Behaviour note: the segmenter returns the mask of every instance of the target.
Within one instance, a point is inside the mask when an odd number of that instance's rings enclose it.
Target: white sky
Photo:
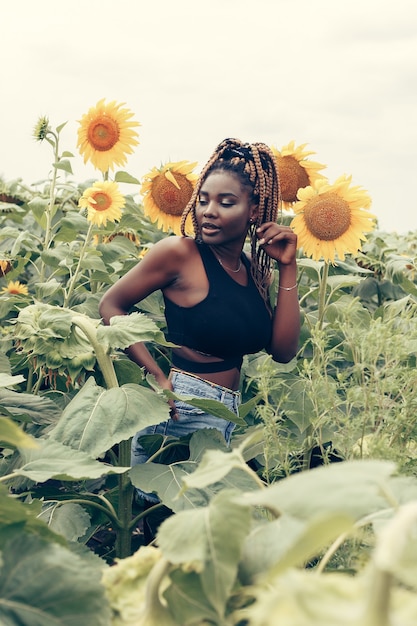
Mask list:
[[[47,177],[53,157],[47,143],[36,143],[31,133],[40,115],[47,115],[53,128],[68,121],[62,135],[61,148],[73,152],[74,180],[80,182],[100,175],[84,164],[76,148],[78,119],[100,100],[124,102],[140,123],[140,143],[124,169],[139,179],[149,170],[168,160],[196,160],[201,168],[217,145],[224,137],[237,137],[245,141],[262,141],[279,149],[293,139],[316,153],[309,158],[327,165],[323,172],[332,183],[340,174],[352,175],[352,183],[367,189],[373,200],[371,211],[377,215],[381,230],[403,232],[417,229],[415,183],[417,179],[417,1],[411,0],[222,0],[78,0],[2,0],[0,52],[1,58],[0,175],[8,181],[19,178],[28,184]]]

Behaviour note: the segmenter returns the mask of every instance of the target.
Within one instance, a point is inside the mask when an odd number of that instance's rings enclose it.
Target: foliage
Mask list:
[[[73,183],[70,152],[59,150],[60,125],[53,132],[45,122],[41,133],[53,152],[51,177],[29,187],[20,180],[0,183],[0,288],[0,566],[0,622],[6,626],[64,624],[112,625],[166,624],[270,625],[275,624],[414,624],[417,616],[415,557],[417,483],[416,410],[417,295],[415,234],[372,233],[358,254],[334,265],[299,257],[299,289],[303,320],[299,354],[289,365],[276,364],[264,352],[244,358],[241,409],[237,418],[220,404],[181,398],[237,423],[230,450],[216,431],[201,431],[181,441],[156,435],[143,440],[152,457],[144,466],[130,467],[130,438],[138,429],[167,419],[169,395],[123,354],[126,346],[145,340],[163,369],[170,367],[161,298],[155,293],[127,316],[113,319],[110,326],[102,325],[97,308],[101,295],[163,235],[147,219],[136,196],[126,194],[121,220],[96,227],[77,203],[92,181]],[[145,546],[137,528],[152,511],[140,508],[133,498],[134,487],[157,493],[162,505],[176,513],[161,523],[154,546]],[[126,172],[116,172],[113,180],[130,189],[140,182]],[[11,280],[27,286],[28,293],[7,291]]]

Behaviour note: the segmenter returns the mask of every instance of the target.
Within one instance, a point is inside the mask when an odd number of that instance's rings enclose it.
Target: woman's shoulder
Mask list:
[[[157,262],[158,259],[163,260],[165,264],[168,258],[171,265],[181,264],[189,260],[195,255],[198,254],[197,245],[194,238],[171,235],[160,240],[151,246],[144,258],[148,257],[150,261],[152,259]]]

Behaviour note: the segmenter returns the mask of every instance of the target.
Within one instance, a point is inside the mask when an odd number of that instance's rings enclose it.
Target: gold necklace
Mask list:
[[[216,257],[220,265],[225,269],[233,273],[238,273],[241,269],[242,265],[242,261],[240,257],[239,261],[239,265],[237,269],[236,270],[232,269],[225,265],[223,263],[220,257],[217,257],[217,254]]]

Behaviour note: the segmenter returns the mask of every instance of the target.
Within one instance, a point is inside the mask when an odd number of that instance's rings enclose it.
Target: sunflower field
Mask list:
[[[264,352],[245,357],[242,370],[242,402],[238,418],[219,403],[180,398],[237,423],[230,449],[216,431],[202,430],[183,440],[149,435],[143,443],[152,456],[145,465],[130,467],[130,439],[139,429],[168,419],[168,394],[127,357],[124,350],[134,342],[145,341],[163,370],[169,371],[169,345],[165,340],[162,296],[153,293],[127,316],[115,317],[107,327],[101,321],[97,306],[105,290],[135,265],[159,239],[178,234],[181,217],[197,179],[197,162],[164,163],[139,179],[124,169],[138,142],[138,123],[126,105],[102,100],[81,118],[76,142],[80,156],[98,171],[97,180],[74,182],[71,163],[76,156],[59,145],[63,125],[52,128],[48,118],[40,118],[33,132],[41,150],[51,150],[51,174],[35,185],[19,180],[0,180],[0,626],[220,626],[348,626],[415,626],[417,619],[417,235],[380,232],[368,193],[344,175],[331,184],[304,144],[273,148],[281,178],[282,220],[298,234],[298,287],[303,320],[299,353],[290,364],[277,364]],[[146,546],[142,527],[165,506],[174,513],[160,524],[155,541]],[[135,487],[158,494],[161,503],[144,511],[134,497]],[[275,299],[278,276],[274,276],[270,297]]]

